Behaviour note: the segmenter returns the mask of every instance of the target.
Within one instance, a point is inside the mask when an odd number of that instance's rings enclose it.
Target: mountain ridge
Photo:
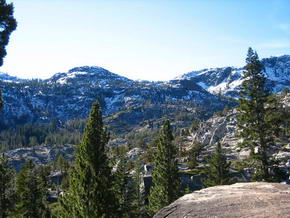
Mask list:
[[[216,111],[221,110],[226,106],[234,106],[236,102],[227,98],[222,98],[222,95],[238,98],[238,87],[242,82],[242,74],[243,68],[234,68],[230,67],[206,69],[185,74],[181,77],[168,81],[153,82],[149,81],[135,81],[111,72],[101,67],[93,66],[74,67],[65,73],[58,73],[46,80],[12,80],[8,81],[0,78],[0,87],[3,92],[4,102],[5,100],[4,113],[0,112],[0,122],[2,126],[6,126],[30,123],[46,123],[54,119],[57,119],[64,122],[76,118],[85,118],[93,101],[98,100],[101,104],[105,116],[109,116],[122,111],[128,115],[128,111],[135,113],[134,117],[136,122],[142,122],[145,120],[142,116],[138,115],[145,108],[150,111],[151,115],[145,119],[156,118],[156,112],[158,117],[167,116],[170,107],[174,107],[175,114],[180,110],[178,109],[183,107],[184,111],[203,111],[204,118],[206,118]],[[274,92],[278,92],[285,88],[290,88],[290,55],[283,55],[285,56],[273,57],[261,61],[264,65],[266,70],[265,72],[270,84],[273,86]]]
[[[243,67],[238,68],[236,67],[222,67],[218,68],[211,68],[194,71],[176,77],[176,79],[181,80],[185,79],[190,80],[198,84],[211,93],[216,94],[220,93],[226,95],[234,97],[238,97],[239,87],[243,81],[243,71],[246,69]],[[290,86],[290,55],[283,55],[281,56],[274,56],[267,58],[262,59],[261,62],[264,67],[263,73],[268,80],[269,85],[272,86],[274,93],[280,92],[285,88]]]

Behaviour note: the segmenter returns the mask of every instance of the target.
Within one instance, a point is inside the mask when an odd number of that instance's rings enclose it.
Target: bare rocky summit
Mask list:
[[[168,218],[172,217],[176,218],[205,217],[220,217],[224,218],[229,217],[233,218],[234,217],[290,217],[290,185],[276,183],[254,182],[256,183],[238,183],[231,185],[217,186],[204,189],[185,195],[166,207],[160,210],[153,218]]]

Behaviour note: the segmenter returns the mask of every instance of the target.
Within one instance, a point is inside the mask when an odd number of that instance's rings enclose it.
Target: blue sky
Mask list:
[[[247,48],[251,46],[256,49],[260,57],[266,57],[290,53],[290,0],[284,0],[159,0],[18,0],[14,0],[15,16],[18,22],[18,28],[12,35],[8,48],[8,54],[0,71],[24,78],[47,78],[58,72],[64,72],[75,66],[94,65],[103,67],[115,73],[134,79],[161,80],[168,80],[180,74],[204,68],[228,66],[243,66]]]

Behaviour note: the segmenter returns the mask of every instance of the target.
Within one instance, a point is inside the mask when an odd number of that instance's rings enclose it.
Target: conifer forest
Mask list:
[[[262,200],[249,209],[249,214],[237,213],[241,208],[227,198],[227,187],[240,187],[244,185],[261,184],[262,189],[281,185],[282,191],[276,191],[275,200],[289,203],[290,164],[290,49],[282,50],[286,55],[276,56],[277,52],[269,53],[265,44],[257,44],[245,40],[233,41],[245,50],[241,52],[243,63],[241,67],[218,67],[192,71],[167,81],[134,80],[114,73],[102,67],[85,65],[77,67],[80,60],[71,60],[72,69],[44,78],[32,75],[25,78],[2,70],[15,54],[19,41],[16,36],[27,28],[21,6],[17,1],[0,0],[0,218],[12,217],[21,218],[104,218],[219,217],[271,217],[271,208],[274,217],[287,217],[290,213],[290,207],[277,208],[269,196],[269,205]],[[139,30],[146,38],[159,37],[154,34],[166,11],[184,4],[189,8],[203,3],[196,1],[151,2],[157,11],[159,4],[165,7],[163,12],[158,12],[160,19],[150,23],[150,32],[142,33],[147,23],[138,19],[146,9],[144,1],[121,2],[113,1],[100,3],[93,16],[87,8],[95,3],[88,1],[71,3],[61,0],[57,9],[50,16],[50,23],[54,22],[59,10],[63,11],[64,21],[59,20],[63,29],[50,29],[60,39],[70,25],[68,19],[72,19],[77,27],[81,15],[87,19],[87,23],[82,23],[82,36],[65,52],[73,54],[84,51],[89,48],[85,42],[95,30],[101,35],[114,23],[118,23],[120,34],[108,36],[101,41],[105,50],[94,51],[105,57],[111,48],[106,43],[118,40],[122,43],[122,30],[133,44]],[[178,30],[174,30],[178,39],[156,44],[156,50],[160,46],[170,55],[169,48],[178,42],[181,47],[183,38],[192,30],[186,30],[180,39]],[[93,22],[104,15],[108,8],[116,13],[111,20],[102,20],[103,26],[91,26]],[[136,7],[118,21],[114,19],[128,4]],[[140,45],[135,56],[145,49],[152,49],[152,45],[142,44],[143,38],[138,38]],[[173,16],[159,28],[166,28],[181,19]],[[47,35],[46,41],[56,53],[60,52],[57,41],[54,47]],[[228,38],[229,48],[221,48],[218,54],[230,52],[231,42]],[[48,9],[33,13],[36,23],[40,12],[45,16]],[[139,23],[127,32],[122,29],[134,24],[134,18]],[[290,25],[280,24],[279,28],[286,33]],[[36,2],[25,0],[28,5],[41,5],[43,1]],[[79,10],[79,14],[74,14],[68,10],[75,7]],[[248,192],[239,197],[241,205],[248,201],[242,199]],[[121,63],[126,55],[120,53],[118,57]],[[203,28],[215,28],[204,22]],[[122,20],[128,17],[129,23],[125,25]],[[285,41],[274,45],[279,49]],[[206,55],[197,61],[212,58]],[[48,58],[50,51],[43,47]],[[143,57],[155,56],[154,51],[150,51],[150,55]],[[200,30],[196,27],[195,31],[198,36]],[[165,65],[174,65],[168,60]],[[211,204],[220,209],[211,209]],[[23,35],[23,45],[27,36]],[[59,63],[46,63],[53,66]],[[84,6],[88,12],[83,14]],[[84,50],[78,50],[80,44]],[[217,196],[219,200],[212,204]],[[128,43],[128,50],[133,49]],[[191,11],[199,14],[198,10]],[[233,59],[229,58],[228,65]],[[188,58],[184,52],[184,59]]]

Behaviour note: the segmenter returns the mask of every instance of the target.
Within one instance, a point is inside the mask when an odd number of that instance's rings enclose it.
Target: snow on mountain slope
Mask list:
[[[181,80],[189,80],[199,85],[211,93],[215,94],[219,93],[231,96],[237,97],[237,92],[239,88],[243,81],[242,77],[244,68],[226,67],[222,68],[214,68],[197,71],[190,72],[175,78]],[[264,73],[272,87],[274,92],[279,92],[285,88],[290,87],[290,55],[282,55],[284,56],[266,58],[261,60],[264,67]]]
[[[176,107],[184,105],[189,105],[193,108],[198,106],[209,112],[220,110],[229,103],[217,96],[213,95],[219,93],[234,97],[238,97],[238,89],[242,82],[243,68],[238,68],[230,67],[206,69],[189,73],[181,76],[170,81],[164,82],[136,81],[120,76],[100,67],[94,67],[85,66],[74,68],[65,73],[59,73],[47,80],[27,80],[24,82],[18,80],[14,81],[12,76],[2,74],[2,77],[7,79],[0,79],[0,89],[3,90],[3,96],[5,103],[3,112],[0,115],[0,126],[23,124],[29,122],[48,122],[54,119],[65,121],[76,118],[82,118],[86,117],[93,101],[97,100],[101,103],[104,114],[109,116],[120,111],[129,111],[133,108],[140,107],[144,105],[166,105]],[[262,60],[265,70],[265,74],[274,91],[278,92],[287,87],[290,88],[290,55],[286,55],[278,57],[272,57]],[[161,116],[168,114],[168,110],[163,110],[163,106],[160,113],[155,113]],[[142,118],[141,113],[138,119]]]
[[[0,81],[9,82],[14,82],[25,81],[25,79],[21,79],[17,77],[11,76],[5,73],[1,73],[0,71]]]
[[[167,82],[134,81],[118,75],[100,67],[90,67],[86,66],[74,68],[65,73],[59,73],[46,80],[29,80],[24,83],[20,82],[19,83],[0,81],[0,89],[3,90],[3,96],[5,104],[3,112],[0,115],[0,126],[10,126],[28,123],[47,123],[55,119],[65,121],[77,118],[84,118],[87,116],[92,103],[97,100],[101,103],[104,115],[109,116],[119,112],[124,111],[135,113],[134,119],[139,122],[140,120],[144,121],[145,114],[148,113],[147,117],[158,118],[166,115],[172,112],[172,107],[177,112],[184,106],[193,108],[197,107],[201,108],[209,113],[222,109],[225,104],[235,104],[231,101],[227,100],[222,100],[218,97],[211,94],[198,85],[187,80],[174,80]],[[144,105],[149,105],[148,109],[144,110]],[[154,113],[152,108],[157,109]]]
[[[49,79],[47,81],[51,84],[55,83],[62,84],[70,84],[74,83],[81,84],[87,83],[85,84],[94,84],[94,85],[102,87],[109,86],[110,83],[118,81],[121,82],[132,83],[133,81],[124,77],[121,76],[113,73],[101,67],[95,66],[89,67],[91,66],[85,66],[81,67],[77,67],[72,69],[65,73],[58,73],[53,76]]]

